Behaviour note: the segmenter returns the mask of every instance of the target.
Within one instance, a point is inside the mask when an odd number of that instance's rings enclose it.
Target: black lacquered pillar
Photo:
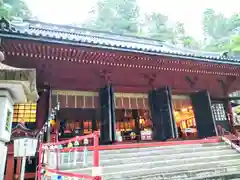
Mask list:
[[[151,113],[153,125],[153,140],[157,140],[164,141],[168,139],[175,138],[177,138],[178,134],[177,132],[176,123],[173,116],[171,93],[168,87],[164,87],[162,88],[150,90],[148,96],[149,101],[149,105]]]
[[[100,143],[103,144],[112,144],[116,139],[116,119],[115,112],[114,93],[111,85],[106,85],[105,87],[100,89],[99,93],[100,103]]]

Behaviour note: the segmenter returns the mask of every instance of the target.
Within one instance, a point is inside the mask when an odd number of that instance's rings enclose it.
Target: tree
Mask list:
[[[232,15],[229,19],[228,27],[228,31],[232,32],[234,34],[240,34],[240,13],[236,13]]]
[[[27,19],[31,17],[31,12],[28,7],[26,3],[22,0],[0,0],[0,16],[12,20],[10,19],[19,18]]]
[[[97,2],[96,10],[93,17],[88,20],[84,22],[83,26],[87,28],[99,30],[108,31],[121,34],[135,34],[138,32],[139,24],[138,20],[139,14],[139,8],[136,0],[99,0],[98,4]]]
[[[185,35],[187,36],[182,37],[182,39],[181,40],[184,47],[194,49],[200,49],[201,48],[201,44],[196,41],[193,37],[189,36]]]
[[[223,37],[228,36],[229,34],[229,19],[227,19],[224,15],[220,13],[216,13],[213,9],[206,9],[204,13],[204,19],[203,21],[204,31],[207,36],[215,40],[220,39]]]
[[[230,51],[234,54],[235,54],[239,55],[240,53],[240,35],[235,35],[237,36],[233,36],[230,44]]]
[[[231,51],[232,46],[232,42],[233,36],[240,34],[240,14],[235,14],[230,17],[231,18],[226,18],[223,14],[219,13],[217,13],[212,9],[206,9],[204,13],[204,22],[203,20],[204,29],[206,40],[206,45],[205,50],[212,51]]]
[[[176,41],[177,39],[177,44],[183,45],[182,46],[187,48],[198,49],[200,48],[200,44],[191,36],[188,35],[185,30],[184,24],[180,22],[177,22],[175,27],[174,30],[174,37]]]
[[[146,36],[152,38],[159,40],[172,42],[174,39],[174,33],[173,28],[168,27],[167,23],[168,19],[167,16],[162,15],[164,14],[156,13],[152,13],[145,16],[144,26],[146,30]]]

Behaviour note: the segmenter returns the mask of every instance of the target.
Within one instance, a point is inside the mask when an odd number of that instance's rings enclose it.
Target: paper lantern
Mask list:
[[[79,146],[81,144],[77,141],[75,141],[74,144],[74,146]]]
[[[4,61],[5,60],[5,56],[3,52],[1,50],[0,53],[0,62]]]
[[[67,147],[70,148],[74,147],[72,146],[74,145],[70,142],[71,143],[68,143]]]
[[[130,135],[131,139],[135,139],[136,137],[136,133],[135,132],[131,132]]]
[[[50,120],[50,125],[54,126],[56,124],[55,120],[51,119],[53,120]]]

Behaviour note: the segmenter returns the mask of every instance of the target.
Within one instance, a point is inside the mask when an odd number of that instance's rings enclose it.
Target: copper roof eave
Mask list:
[[[196,55],[183,55],[176,53],[168,54],[170,53],[158,52],[149,52],[139,50],[123,48],[121,47],[110,47],[106,45],[100,45],[88,43],[78,42],[69,40],[53,39],[55,38],[46,37],[42,37],[34,36],[26,34],[20,34],[12,32],[6,32],[0,31],[0,37],[6,38],[9,39],[13,39],[26,40],[50,43],[62,44],[69,45],[77,46],[82,47],[80,46],[86,47],[93,48],[91,47],[97,48],[114,50],[126,52],[131,52],[140,54],[161,56],[170,57],[181,59],[185,59],[209,63],[226,64],[236,65],[240,65],[240,60],[234,59],[230,59],[221,57],[217,58],[213,57],[207,58],[199,57]]]

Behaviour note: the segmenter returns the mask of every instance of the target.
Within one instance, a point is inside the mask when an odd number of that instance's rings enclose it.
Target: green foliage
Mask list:
[[[29,19],[27,18],[31,17],[31,12],[24,1],[22,0],[0,0],[0,16],[12,20],[10,19],[18,18]]]
[[[144,29],[146,29],[145,35],[149,36],[148,37],[160,40],[168,41],[172,41],[174,38],[174,34],[173,29],[167,26],[167,22],[168,20],[167,16],[165,16],[159,13],[153,13],[149,15],[145,15],[144,24]]]
[[[183,46],[188,48],[195,49],[200,49],[200,45],[193,37],[189,36],[185,36],[183,37],[182,38]]]
[[[178,22],[174,25],[169,23],[168,17],[161,13],[140,14],[140,10],[138,6],[138,0],[98,0],[96,6],[92,12],[92,16],[83,23],[83,27],[92,29],[99,30],[121,34],[140,36],[152,38],[158,40],[169,42],[173,44],[180,45],[187,48],[200,49],[219,52],[228,51],[234,53],[240,53],[240,13],[235,13],[230,17],[226,17],[221,13],[217,13],[211,8],[206,9],[203,15],[203,27],[205,38],[204,42],[199,42],[187,34],[183,23]],[[10,19],[14,19],[18,18],[27,19],[31,17],[31,13],[24,0],[0,0],[0,16]]]
[[[236,14],[233,15],[229,18],[224,17],[224,15],[220,13],[216,13],[213,9],[206,9],[204,13],[204,20],[203,22],[205,35],[208,42],[207,43],[207,47],[206,45],[205,50],[212,51],[229,51],[233,52],[235,51],[239,51],[239,43],[235,43],[238,38],[240,34],[240,13]]]
[[[139,8],[136,0],[100,0],[97,4],[96,11],[94,18],[92,18],[84,23],[84,27],[94,29],[113,32],[115,33],[124,34],[136,34],[138,31],[138,26]]]
[[[240,53],[240,35],[235,35],[237,36],[233,36],[230,44],[230,48],[231,52],[236,53]]]
[[[137,0],[99,0],[95,8],[91,17],[83,23],[83,27],[91,29],[106,31],[121,34],[129,34],[131,35],[142,36],[172,43],[173,44],[181,44],[186,47],[199,48],[199,44],[190,36],[186,35],[185,31],[184,24],[179,22],[175,25],[169,25],[168,21],[168,17],[163,15],[164,14],[154,12],[150,14],[146,14],[140,17],[140,14],[138,5]]]

